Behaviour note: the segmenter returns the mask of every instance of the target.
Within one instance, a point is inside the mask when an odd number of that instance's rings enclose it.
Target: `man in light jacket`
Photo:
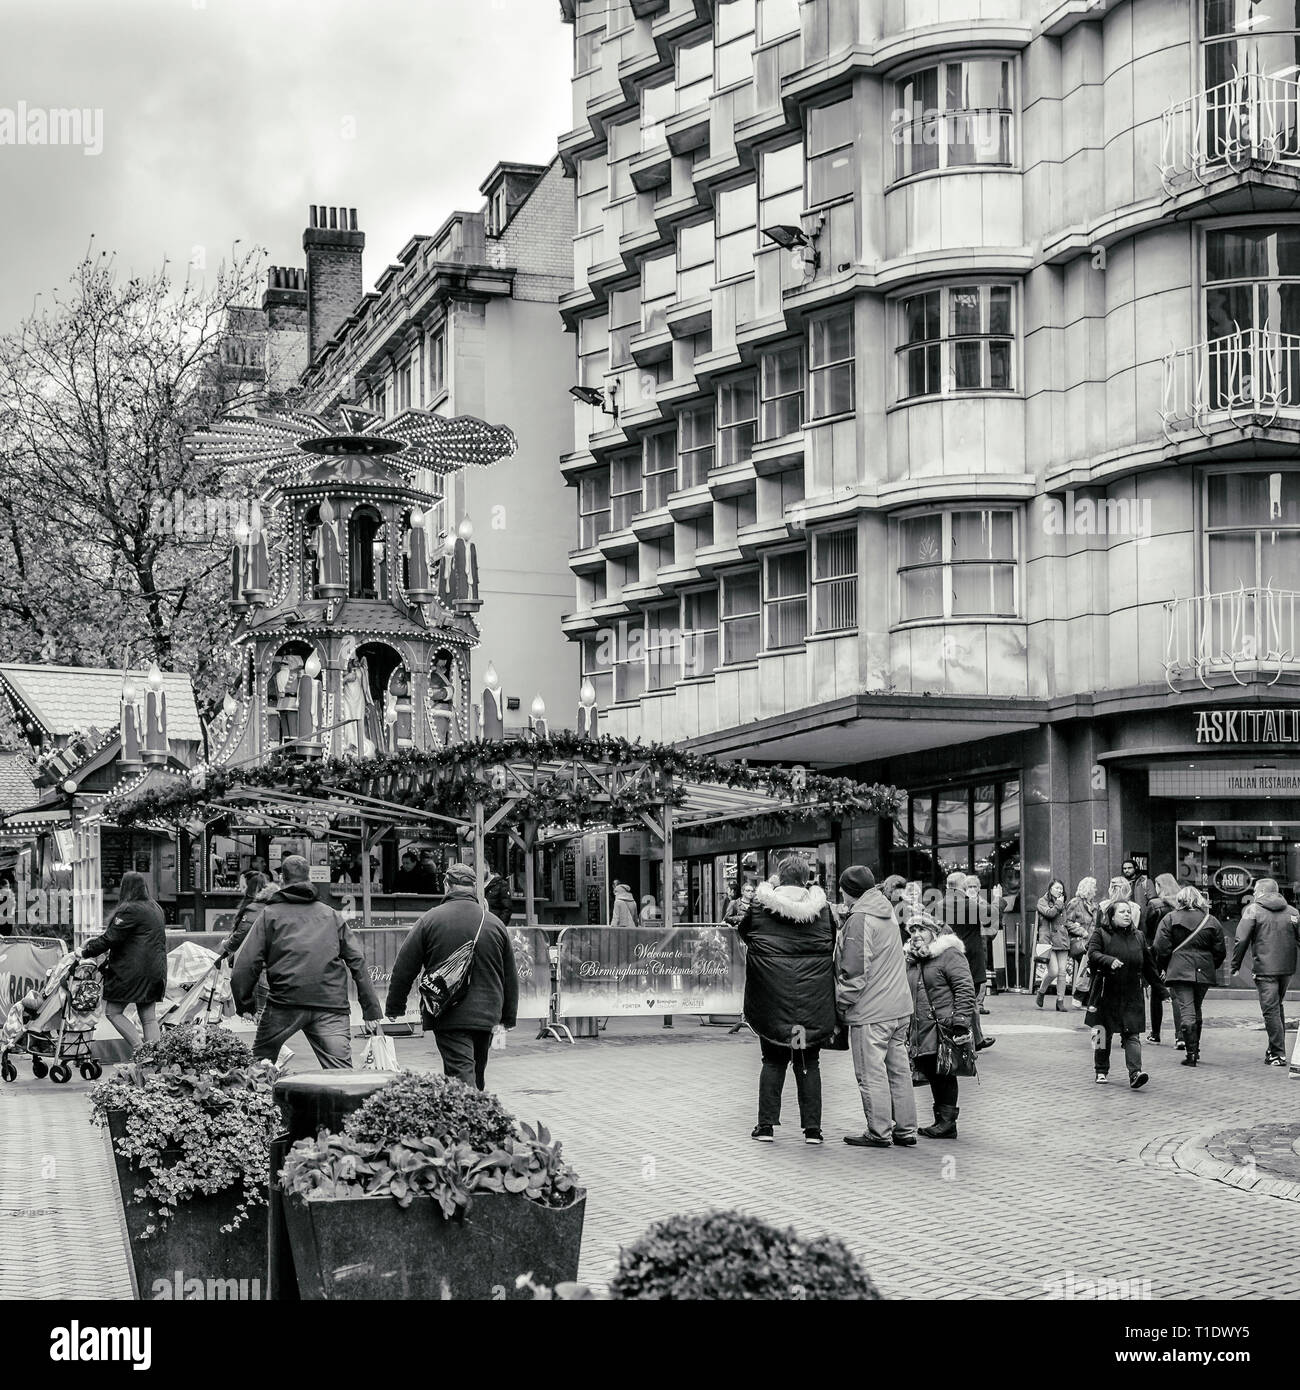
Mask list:
[[[1300,916],[1281,894],[1276,880],[1262,877],[1255,885],[1252,901],[1242,913],[1235,935],[1232,965],[1233,976],[1239,972],[1248,946],[1252,951],[1252,971],[1267,1032],[1266,1064],[1286,1067],[1283,1002],[1300,953]]]
[[[851,1052],[867,1124],[866,1133],[844,1138],[852,1146],[885,1148],[916,1145],[917,1118],[908,1045],[913,1007],[900,931],[895,912],[867,867],[854,865],[843,872],[838,883],[847,913],[837,941],[835,963],[837,1007],[841,1020],[849,1027]]]
[[[231,982],[236,1008],[241,1015],[254,1012],[257,981],[265,968],[269,998],[258,1025],[253,1051],[258,1060],[274,1060],[287,1040],[299,1030],[305,1035],[323,1069],[348,1069],[352,1067],[347,978],[353,976],[369,1033],[382,1014],[358,940],[339,913],[318,899],[305,857],[289,855],[281,865],[282,886],[270,896],[236,954]]]

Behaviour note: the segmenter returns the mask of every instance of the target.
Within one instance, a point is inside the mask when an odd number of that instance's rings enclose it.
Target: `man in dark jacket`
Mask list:
[[[446,895],[443,903],[422,915],[412,928],[394,963],[385,1013],[392,1019],[404,1013],[410,990],[421,970],[435,970],[458,948],[477,937],[468,991],[463,999],[433,1020],[420,1005],[424,1029],[432,1032],[446,1073],[482,1090],[493,1032],[515,1027],[518,1003],[518,976],[512,945],[506,927],[477,899],[475,870],[465,864],[452,864],[446,871]]]
[[[1266,1065],[1286,1066],[1283,1002],[1290,980],[1296,969],[1300,942],[1300,914],[1285,901],[1274,879],[1262,878],[1256,883],[1252,901],[1241,915],[1235,936],[1232,967],[1234,976],[1239,972],[1248,946],[1252,951],[1252,971],[1267,1032]]]
[[[347,979],[350,973],[355,983],[369,1033],[382,1014],[358,940],[340,914],[317,898],[306,858],[289,855],[281,865],[282,887],[273,893],[255,920],[235,959],[231,983],[238,1013],[253,1012],[257,982],[265,968],[269,998],[258,1025],[253,1054],[259,1059],[274,1060],[289,1037],[302,1030],[323,1069],[347,1069],[352,1067]]]
[[[978,878],[955,871],[947,876],[942,921],[961,942],[977,997],[977,1006],[972,1018],[972,1030],[977,1051],[993,1046],[997,1038],[984,1036],[978,1015],[989,1013],[982,1003],[987,985],[986,949],[981,928],[982,915]],[[973,880],[974,887],[968,891],[968,880]]]
[[[819,886],[806,887],[807,867],[797,855],[791,855],[778,868],[778,885],[759,884],[737,932],[747,948],[744,1018],[760,1039],[762,1062],[759,1091],[759,1120],[750,1137],[761,1142],[772,1142],[774,1127],[780,1124],[781,1097],[788,1066],[794,1061],[800,1116],[806,1144],[822,1144],[819,1051],[836,1030],[833,951],[836,931],[825,895]]]

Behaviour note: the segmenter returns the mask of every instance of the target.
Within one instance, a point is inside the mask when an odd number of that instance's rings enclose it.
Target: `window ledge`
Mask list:
[[[804,430],[825,426],[856,419],[856,410],[855,410],[815,419],[810,419],[805,422]]]
[[[963,616],[959,617],[939,617],[915,619],[893,624],[889,629],[890,633],[945,626],[983,626],[996,625],[1000,626],[1023,625],[1028,621],[1023,617],[995,616]]]
[[[1014,389],[981,388],[970,390],[921,395],[893,402],[885,407],[885,414],[923,404],[950,403],[965,400],[986,398],[1016,400],[1024,400],[1023,393]]]
[[[898,189],[929,179],[954,175],[986,173],[990,172],[1023,174],[1021,166],[1014,164],[978,164],[976,165],[962,165],[948,168],[920,171],[895,180],[887,185],[885,189],[886,195]]]

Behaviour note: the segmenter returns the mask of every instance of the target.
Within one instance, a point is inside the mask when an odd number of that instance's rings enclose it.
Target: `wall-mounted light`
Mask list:
[[[618,414],[617,399],[617,381],[610,384],[608,396],[600,389],[579,385],[569,388],[569,394],[584,404],[595,407],[617,419]]]

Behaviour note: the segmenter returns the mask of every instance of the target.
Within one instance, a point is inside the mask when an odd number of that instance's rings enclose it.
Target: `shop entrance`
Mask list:
[[[1177,876],[1180,884],[1194,884],[1207,896],[1212,914],[1223,924],[1230,953],[1237,924],[1259,878],[1276,879],[1280,891],[1289,903],[1295,904],[1300,886],[1300,822],[1177,822]],[[1243,966],[1243,976],[1249,973],[1249,955]],[[1221,970],[1221,978],[1226,978],[1230,965]]]

